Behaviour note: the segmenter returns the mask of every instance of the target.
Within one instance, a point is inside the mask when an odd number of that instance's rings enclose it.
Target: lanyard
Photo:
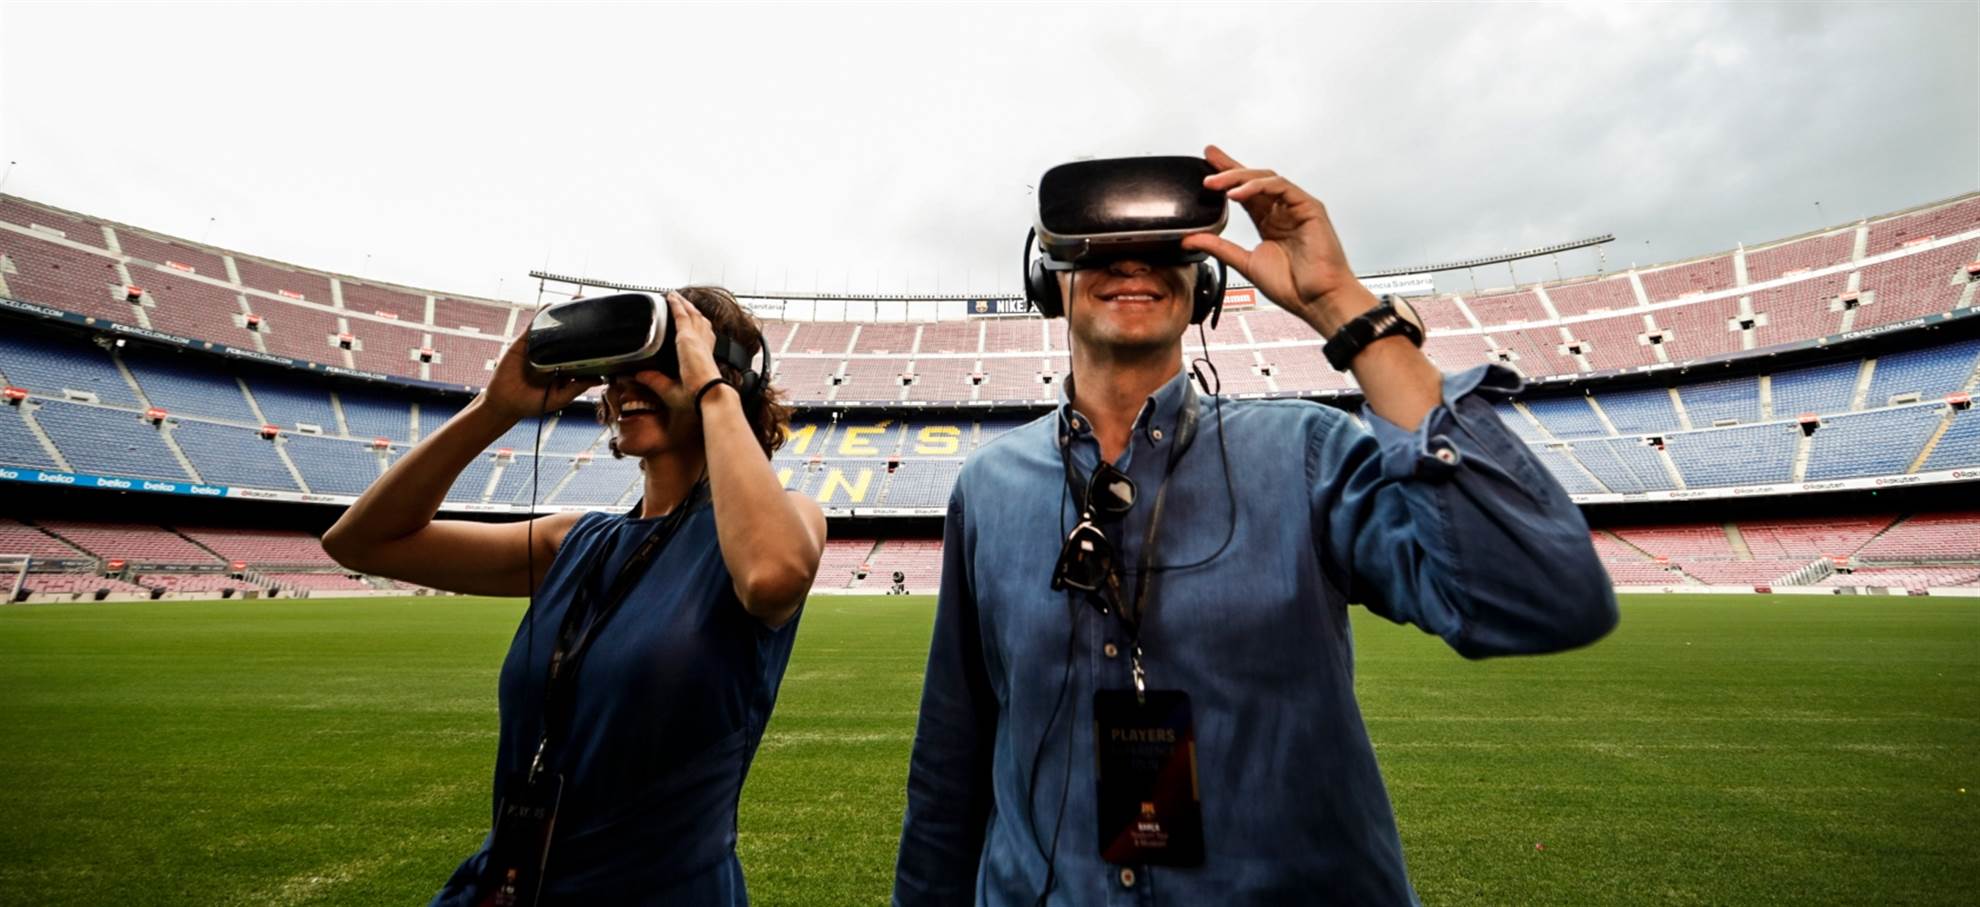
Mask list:
[[[633,583],[643,575],[647,566],[666,547],[707,492],[706,480],[696,484],[686,497],[662,523],[651,529],[619,570],[600,604],[594,601],[590,591],[599,584],[604,557],[611,546],[601,546],[588,559],[570,605],[560,625],[556,645],[551,654],[543,701],[543,732],[528,771],[527,780],[533,784],[544,767],[548,746],[574,705],[575,675],[606,622],[617,613]]]
[[[1198,396],[1193,385],[1185,378],[1183,398],[1178,415],[1174,443],[1169,452],[1164,476],[1158,487],[1141,549],[1130,611],[1123,601],[1120,588],[1120,570],[1110,570],[1107,580],[1108,595],[1102,601],[1102,613],[1111,611],[1129,635],[1131,672],[1138,699],[1145,700],[1146,678],[1140,636],[1157,569],[1153,562],[1166,496],[1177,465],[1195,439],[1198,420]],[[1063,439],[1064,462],[1069,491],[1084,509],[1084,489],[1071,462],[1069,436]]]

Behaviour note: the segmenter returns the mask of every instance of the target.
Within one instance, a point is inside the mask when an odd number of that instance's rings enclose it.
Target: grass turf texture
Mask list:
[[[1558,657],[1467,664],[1429,637],[1357,612],[1360,696],[1394,799],[1414,881],[1426,904],[1969,903],[1980,857],[1980,602],[1675,596],[1626,600],[1621,630],[1592,650]],[[521,609],[517,601],[460,599],[27,605],[0,608],[0,727],[5,729],[7,821],[0,822],[0,904],[374,904],[423,902],[485,832],[495,728],[494,672]],[[743,797],[741,851],[756,902],[766,904],[879,904],[888,892],[931,606],[928,599],[820,597],[810,605],[777,710]]]

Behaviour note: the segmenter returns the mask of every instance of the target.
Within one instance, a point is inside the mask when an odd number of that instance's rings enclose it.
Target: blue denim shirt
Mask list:
[[[1614,597],[1583,518],[1559,485],[1480,396],[1517,390],[1516,375],[1485,365],[1445,379],[1444,401],[1411,433],[1364,410],[1365,429],[1342,411],[1306,401],[1222,401],[1221,426],[1212,398],[1201,398],[1198,438],[1176,465],[1160,531],[1156,564],[1189,564],[1217,550],[1233,517],[1236,535],[1225,552],[1200,568],[1160,573],[1141,632],[1149,688],[1185,690],[1193,705],[1207,859],[1197,868],[1114,866],[1100,859],[1095,806],[1093,692],[1132,688],[1125,632],[1117,621],[1049,586],[1061,540],[1078,516],[1063,474],[1061,437],[1083,477],[1100,456],[1086,419],[1067,405],[986,445],[965,465],[948,506],[940,595],[911,765],[894,903],[1031,905],[1044,887],[1055,833],[1053,904],[1413,904],[1393,815],[1354,694],[1349,602],[1435,634],[1465,657],[1559,651],[1600,639],[1619,619]],[[1119,463],[1141,491],[1125,521],[1106,528],[1126,565],[1136,565],[1153,498],[1166,470],[1187,375],[1179,375],[1146,401]],[[1219,433],[1235,487],[1235,513],[1226,492]]]

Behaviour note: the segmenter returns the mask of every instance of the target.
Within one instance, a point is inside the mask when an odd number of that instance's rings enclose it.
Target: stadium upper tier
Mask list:
[[[217,373],[213,357],[130,346],[116,350],[57,333],[0,331],[0,377],[12,405],[0,405],[0,479],[197,494],[346,503],[457,411],[458,396],[333,385],[270,368]],[[1499,416],[1582,502],[1776,493],[1980,478],[1980,412],[1968,403],[1980,384],[1980,338],[1667,388],[1604,385],[1587,392],[1534,393],[1498,405]],[[965,457],[1030,417],[1019,415],[973,418],[852,412],[837,420],[815,410],[801,415],[773,462],[783,481],[838,513],[940,513]],[[445,496],[450,509],[526,510],[532,501],[558,509],[627,507],[640,493],[638,464],[609,456],[606,433],[589,412],[579,407],[544,420],[539,448],[533,421],[517,425],[471,463]]]
[[[1980,193],[1815,232],[1695,259],[1595,277],[1419,299],[1416,304],[1431,329],[1425,351],[1445,371],[1501,361],[1533,379],[1670,367],[1898,325],[1920,318],[1973,312],[1980,277]],[[146,331],[218,345],[235,354],[470,389],[484,384],[503,341],[524,322],[517,306],[313,271],[0,196],[0,297]],[[1068,368],[1062,329],[1033,316],[922,322],[768,322],[766,336],[779,355],[776,382],[799,403],[961,405],[1049,401]],[[1325,366],[1315,333],[1282,310],[1234,307],[1209,336],[1229,394],[1321,396],[1352,391],[1351,379]]]

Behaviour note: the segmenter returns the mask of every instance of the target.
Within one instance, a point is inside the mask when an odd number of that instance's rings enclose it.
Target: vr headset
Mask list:
[[[1098,159],[1059,165],[1048,170],[1038,182],[1038,217],[1024,244],[1026,300],[1048,319],[1064,316],[1065,304],[1056,272],[1099,267],[1128,258],[1159,266],[1193,264],[1197,267],[1191,322],[1217,324],[1228,271],[1220,264],[1212,266],[1206,253],[1182,249],[1181,239],[1195,233],[1221,233],[1228,221],[1228,205],[1224,191],[1205,189],[1203,179],[1218,171],[1203,158],[1176,156]]]
[[[540,371],[606,378],[652,369],[678,381],[680,376],[671,311],[664,297],[645,292],[631,292],[571,300],[550,306],[537,313],[527,331],[527,358],[530,366]],[[741,343],[718,333],[714,339],[713,355],[719,365],[728,365],[743,375],[738,389],[746,399],[761,389],[771,371],[771,355],[766,343],[761,351],[761,368],[753,368],[753,356]]]

